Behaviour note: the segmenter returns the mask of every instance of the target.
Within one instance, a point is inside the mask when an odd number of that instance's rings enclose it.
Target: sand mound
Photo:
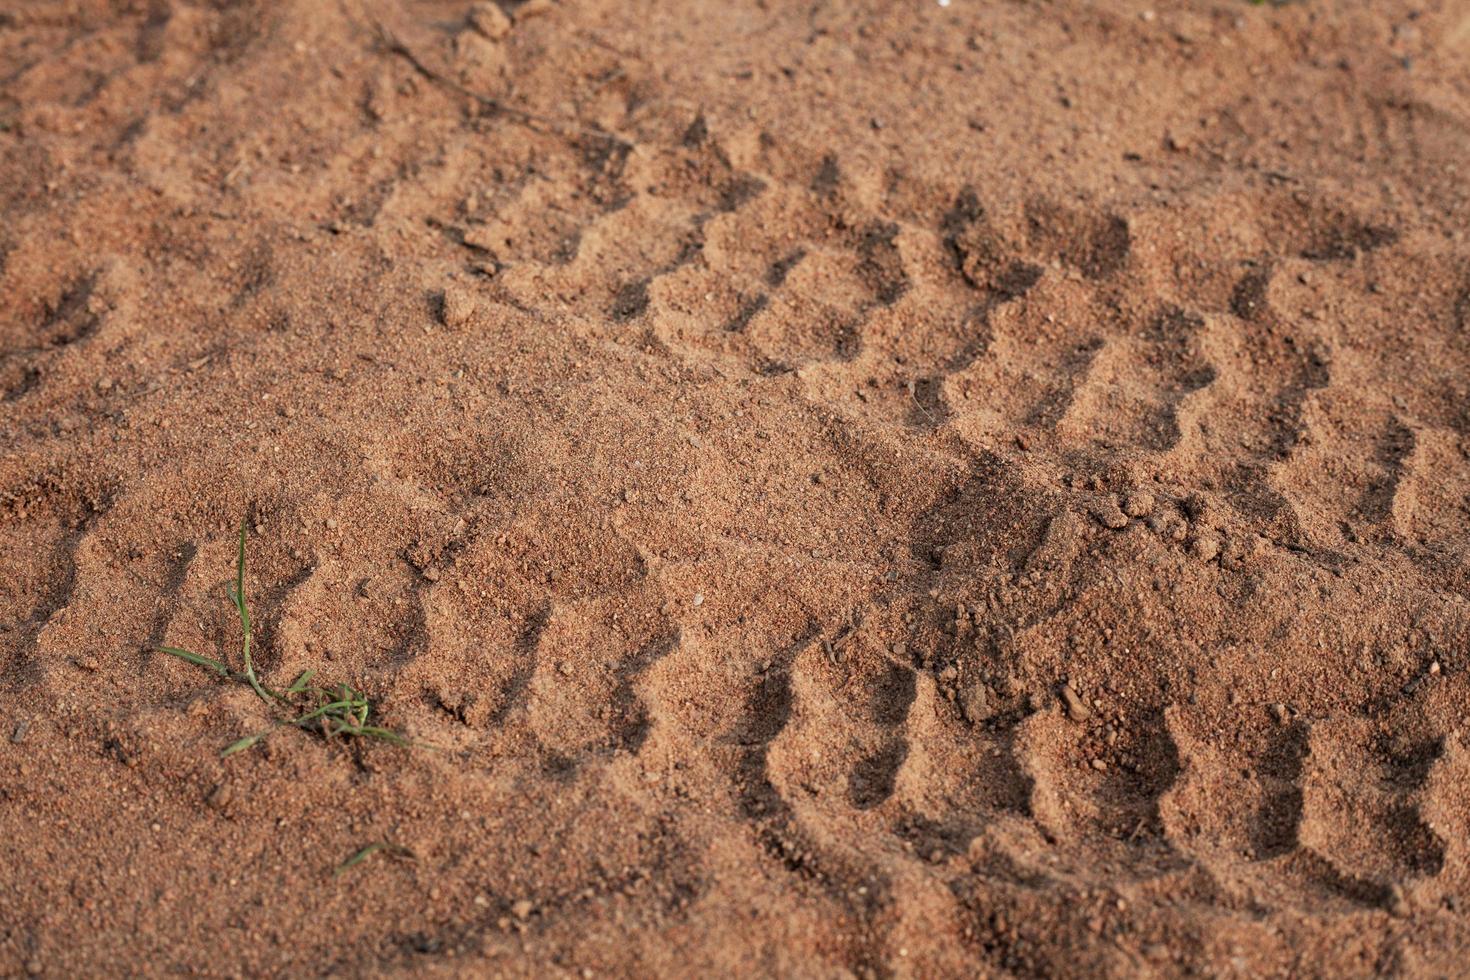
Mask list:
[[[0,14],[0,974],[277,975],[1448,975],[1464,970],[1470,763],[1462,727],[1470,691],[1470,256],[1465,245],[1470,23],[1459,4],[730,3],[54,0]],[[228,759],[219,750],[277,716],[247,688],[150,649],[165,643],[235,658],[240,628],[225,593],[244,516],[259,670],[280,688],[306,668],[369,693],[383,724],[431,746],[412,749],[287,729]],[[333,874],[366,845],[392,846]]]

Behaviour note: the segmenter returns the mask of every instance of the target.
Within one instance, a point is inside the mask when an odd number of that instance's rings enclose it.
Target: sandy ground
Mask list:
[[[1267,4],[1241,2],[594,0],[485,4],[407,0],[34,0],[0,4],[0,974],[49,976],[1454,976],[1470,957],[1470,499],[1470,8],[1458,0]],[[283,716],[245,686],[151,649],[181,645],[240,666],[240,626],[227,595],[242,516],[260,676],[280,688],[308,667],[369,694],[377,721],[417,746],[286,728],[226,759],[221,749]]]

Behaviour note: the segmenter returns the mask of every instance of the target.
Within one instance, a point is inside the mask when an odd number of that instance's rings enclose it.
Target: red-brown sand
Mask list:
[[[442,0],[16,0],[0,4],[0,976],[1075,977],[1464,975],[1470,951],[1470,459],[1470,8],[1461,0],[1249,4],[1246,0],[812,0],[532,0],[499,6]],[[418,745],[281,727],[246,752],[220,750],[284,716],[243,684],[154,650],[165,643],[240,664],[240,624],[227,594],[242,517],[260,677],[280,689],[307,668],[367,693],[375,721]]]

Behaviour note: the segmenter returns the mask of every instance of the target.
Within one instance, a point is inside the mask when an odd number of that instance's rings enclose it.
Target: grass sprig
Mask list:
[[[319,731],[324,737],[349,736],[373,738],[400,746],[411,746],[413,742],[401,734],[370,722],[373,707],[367,695],[345,683],[328,688],[312,684],[317,670],[306,670],[283,692],[277,691],[262,682],[256,673],[252,656],[252,624],[245,589],[247,522],[242,520],[239,535],[234,588],[228,590],[239,617],[242,630],[241,671],[234,670],[227,663],[183,648],[167,646],[155,647],[157,651],[208,669],[223,677],[248,685],[262,700],[276,708],[289,710],[289,716],[277,719],[269,729],[237,739],[223,749],[221,755],[225,757],[255,747],[279,727],[286,726]]]
[[[408,848],[401,845],[385,842],[375,842],[362,847],[335,868],[334,877],[339,876],[377,853],[382,852],[390,856],[405,858],[409,860],[416,860],[414,853]]]
[[[247,519],[242,518],[238,540],[238,556],[236,570],[236,585],[230,597],[237,610],[241,621],[243,637],[242,646],[242,656],[245,676],[251,686],[262,700],[269,700],[266,692],[257,677],[254,669],[251,652],[252,634],[252,625],[245,594],[246,549]]]

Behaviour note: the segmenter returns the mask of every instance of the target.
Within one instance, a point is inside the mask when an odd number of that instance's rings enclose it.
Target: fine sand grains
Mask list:
[[[1463,722],[1470,695],[1470,257],[1465,247],[1470,21],[1459,3],[740,2],[293,0],[84,4],[41,1],[0,10],[0,975],[486,976],[1459,976],[1470,951],[1470,767]]]

